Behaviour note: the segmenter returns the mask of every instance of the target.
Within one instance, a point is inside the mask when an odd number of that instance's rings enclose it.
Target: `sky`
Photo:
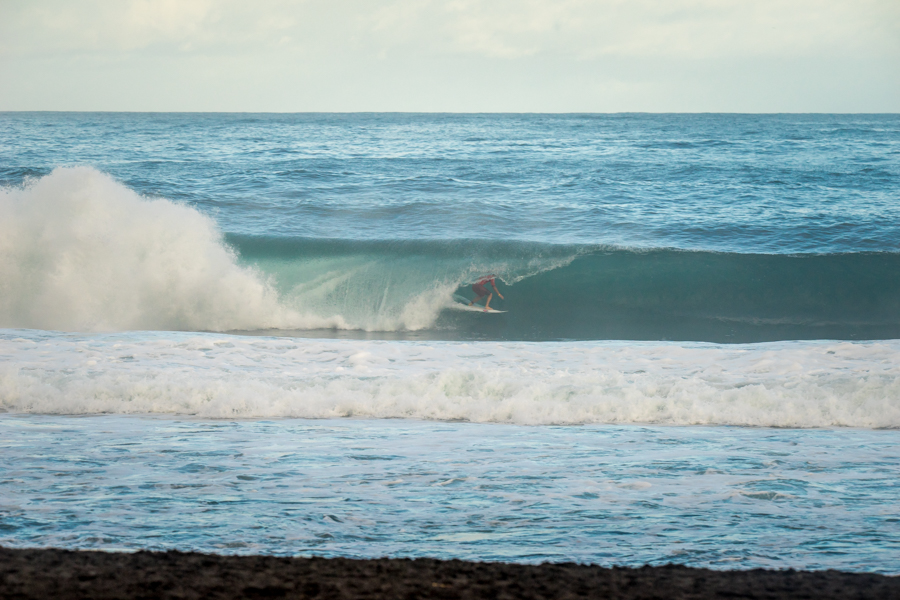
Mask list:
[[[900,112],[900,0],[253,0],[0,0],[0,110],[305,112],[310,111],[539,112]]]

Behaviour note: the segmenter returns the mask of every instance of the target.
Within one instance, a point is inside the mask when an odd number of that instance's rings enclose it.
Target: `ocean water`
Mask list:
[[[142,548],[335,556],[425,556],[527,562],[572,560],[612,565],[677,563],[720,568],[821,568],[900,573],[900,276],[900,115],[549,115],[0,113],[0,521],[0,545],[132,550]],[[490,299],[498,314],[459,310],[474,281],[492,273],[503,296]]]

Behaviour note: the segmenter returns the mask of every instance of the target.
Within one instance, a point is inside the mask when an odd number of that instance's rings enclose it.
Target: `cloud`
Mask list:
[[[755,0],[431,0],[396,0],[378,3],[365,0],[257,0],[252,3],[229,0],[38,0],[6,2],[0,10],[3,53],[10,55],[86,52],[107,53],[168,50],[173,52],[262,51],[287,46],[326,50],[343,44],[342,52],[357,50],[369,53],[409,52],[429,56],[465,55],[511,59],[547,54],[587,59],[605,56],[637,57],[656,56],[691,58],[834,54],[869,55],[900,50],[900,4],[894,0]]]
[[[228,0],[39,0],[32,2],[14,2],[0,6],[0,32],[6,41],[3,45],[4,54],[21,56],[83,53],[104,54],[130,53],[144,51],[206,52],[239,48],[251,51],[269,46],[278,41],[295,23],[292,17],[303,4],[295,1],[258,0],[253,4]]]
[[[167,110],[897,110],[896,64],[900,61],[900,2],[894,0],[518,0],[231,0],[0,0],[0,109]]]
[[[373,17],[380,45],[416,46],[436,54],[456,53],[482,55],[488,57],[516,58],[545,53],[585,58],[608,56],[633,57],[659,56],[686,58],[734,57],[863,53],[877,53],[900,48],[900,3],[880,0],[861,0],[851,3],[835,0],[756,0],[752,2],[728,0],[601,0],[492,0],[397,0],[381,7]]]

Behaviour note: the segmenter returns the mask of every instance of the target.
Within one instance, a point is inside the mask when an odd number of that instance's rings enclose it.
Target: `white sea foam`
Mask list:
[[[622,423],[707,424],[791,427],[848,426],[870,428],[900,428],[900,342],[788,342],[740,346],[672,343],[515,343],[403,342],[258,338],[214,334],[138,333],[87,336],[7,330],[0,338],[0,407],[7,412],[70,414],[121,413],[185,414],[216,418],[329,417],[403,418],[532,424]]]
[[[282,307],[268,282],[250,269],[239,266],[233,253],[225,246],[214,222],[194,209],[161,199],[146,199],[93,168],[61,168],[23,188],[0,189],[0,326],[71,330],[174,329],[222,330],[243,327],[273,327],[297,324],[301,317]]]

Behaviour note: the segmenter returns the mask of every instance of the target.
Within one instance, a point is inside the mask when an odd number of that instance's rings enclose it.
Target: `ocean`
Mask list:
[[[627,566],[673,563],[722,569],[763,567],[900,573],[900,115],[563,114],[254,114],[0,113],[0,546],[366,557],[398,556],[522,562],[566,561]],[[490,274],[497,282],[490,313],[462,309],[474,296],[471,284]]]

